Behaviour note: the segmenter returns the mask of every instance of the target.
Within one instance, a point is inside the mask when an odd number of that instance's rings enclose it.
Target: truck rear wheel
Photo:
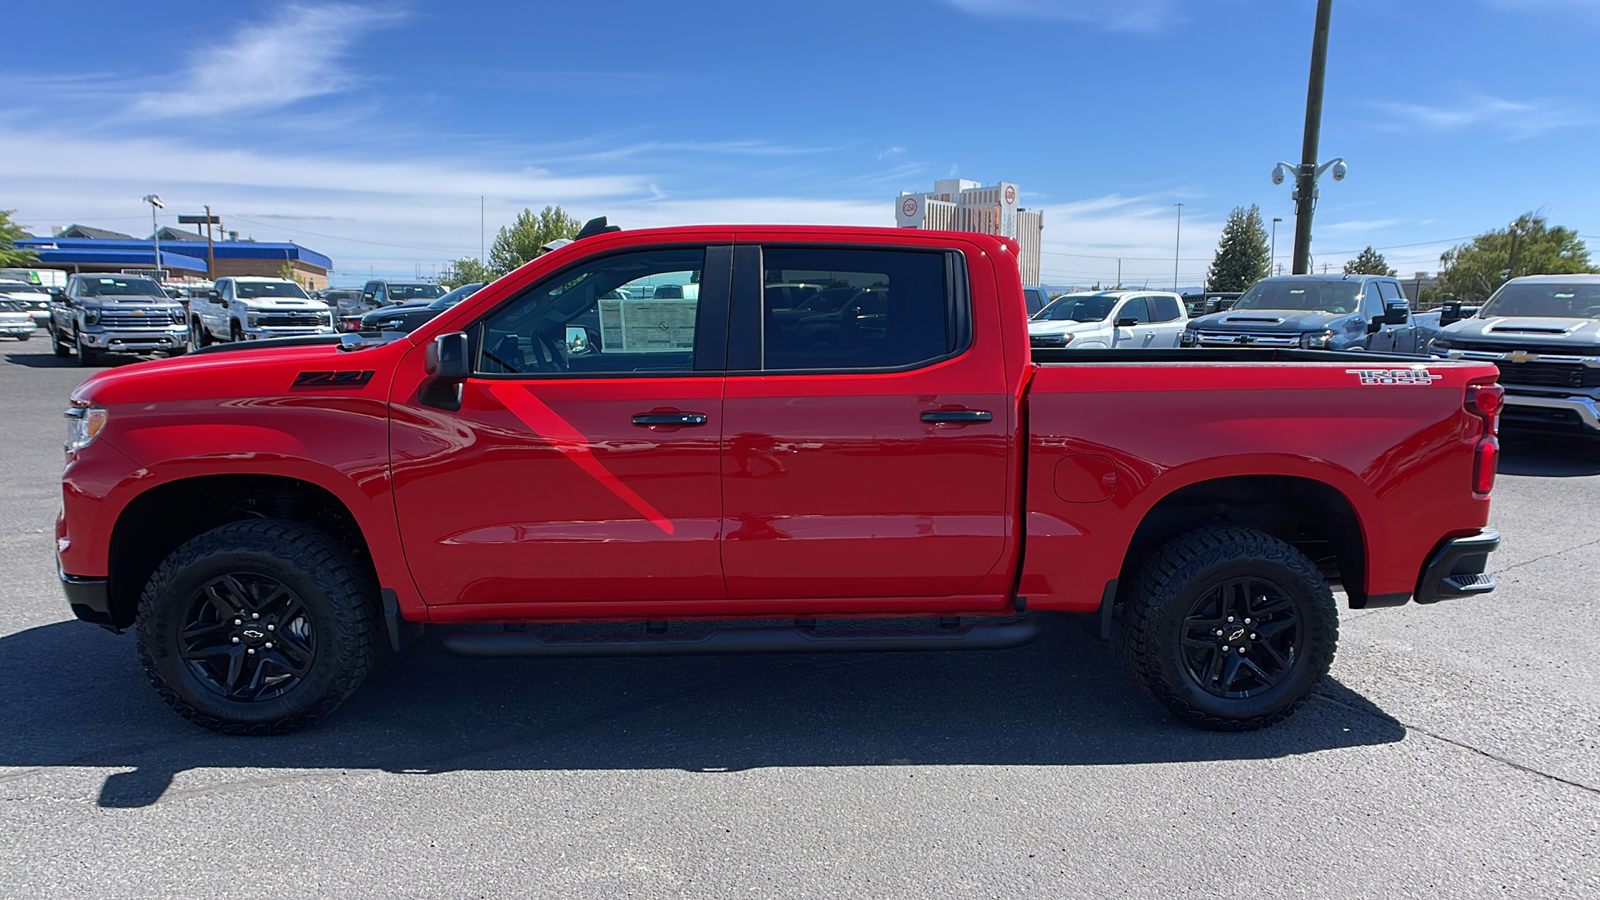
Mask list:
[[[309,526],[282,520],[258,519],[225,524],[183,544],[159,565],[144,589],[138,610],[139,652],[145,671],[158,693],[183,716],[210,730],[231,734],[284,734],[306,727],[342,704],[366,677],[374,658],[376,587],[339,541]]]
[[[1189,532],[1158,549],[1145,564],[1127,601],[1123,629],[1124,650],[1138,680],[1156,698],[1187,723],[1212,730],[1254,730],[1282,721],[1302,705],[1329,670],[1337,642],[1337,609],[1328,583],[1308,557],[1279,539],[1249,528],[1218,527]]]

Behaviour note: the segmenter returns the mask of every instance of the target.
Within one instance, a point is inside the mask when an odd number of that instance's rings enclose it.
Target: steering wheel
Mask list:
[[[547,329],[537,329],[532,337],[530,351],[535,370],[542,372],[564,372],[568,370],[567,362],[560,345]]]

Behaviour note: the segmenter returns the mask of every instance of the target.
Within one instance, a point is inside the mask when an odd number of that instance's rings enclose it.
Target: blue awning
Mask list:
[[[139,250],[131,249],[99,248],[92,249],[35,247],[31,247],[38,255],[38,265],[49,268],[72,266],[114,266],[130,268],[154,268],[154,252],[150,249]],[[207,271],[206,261],[163,250],[161,254],[161,269],[194,272],[203,274]]]
[[[247,259],[292,262],[299,262],[326,270],[333,268],[331,258],[293,243],[235,241],[220,241],[212,245],[215,258],[219,260],[234,260]],[[33,249],[43,254],[47,249],[62,251],[142,251],[150,260],[152,243],[148,240],[136,240],[75,238],[23,238],[15,242],[18,247]],[[187,258],[205,258],[207,252],[205,243],[188,241],[175,242],[163,242],[163,258],[174,247]]]

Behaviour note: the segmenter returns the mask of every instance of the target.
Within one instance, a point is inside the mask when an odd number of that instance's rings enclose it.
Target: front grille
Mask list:
[[[297,314],[293,313],[276,313],[278,314],[261,315],[256,319],[260,327],[316,327],[323,324],[322,318],[318,314],[312,313]]]
[[[106,329],[167,329],[174,324],[172,317],[166,313],[142,313],[121,312],[117,313],[104,313],[101,318],[99,324]]]
[[[1505,343],[1476,341],[1468,342],[1454,341],[1451,349],[1469,352],[1502,353],[1524,352],[1544,355],[1575,356],[1589,357],[1600,356],[1600,347],[1568,344]]]
[[[1600,367],[1593,367],[1576,364],[1537,362],[1519,363],[1499,360],[1496,364],[1500,374],[1499,379],[1501,383],[1578,389],[1600,387]]]
[[[1217,332],[1199,331],[1198,340],[1201,345],[1247,346],[1264,347],[1298,347],[1300,343],[1300,335],[1293,334]]]
[[[1059,334],[1036,334],[1030,336],[1030,344],[1032,347],[1049,348],[1060,348],[1066,346],[1066,340],[1065,335]]]

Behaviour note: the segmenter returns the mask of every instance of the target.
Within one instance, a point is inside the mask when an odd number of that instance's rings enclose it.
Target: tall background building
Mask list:
[[[1014,238],[1020,243],[1019,262],[1024,284],[1037,285],[1040,281],[1040,249],[1043,225],[1042,211],[1019,208],[1020,190],[1016,184],[1003,182],[988,187],[961,178],[935,181],[933,191],[924,193],[903,192],[896,199],[895,215],[897,227],[973,232]]]

